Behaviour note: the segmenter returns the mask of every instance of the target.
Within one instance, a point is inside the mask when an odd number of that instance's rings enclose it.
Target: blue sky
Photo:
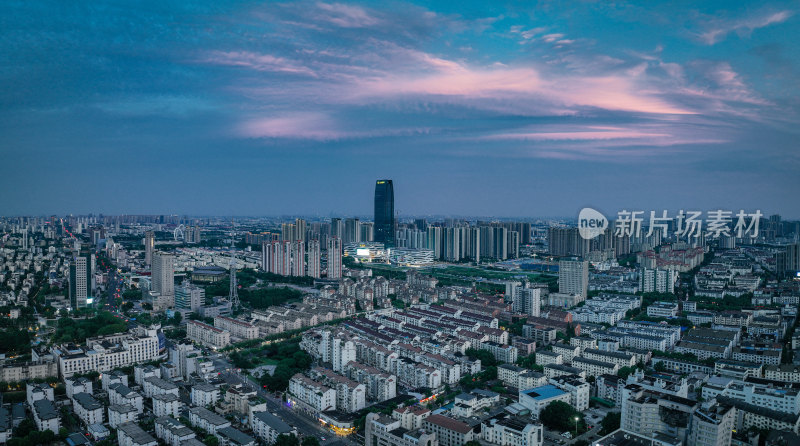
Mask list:
[[[585,205],[611,213],[621,209],[750,209],[800,218],[800,153],[800,59],[800,13],[797,2],[538,2],[325,2],[177,1],[132,2],[4,1],[0,9],[0,214],[98,213],[295,214],[370,214],[375,178],[394,179],[397,210],[404,214],[446,214],[500,216],[573,216]]]

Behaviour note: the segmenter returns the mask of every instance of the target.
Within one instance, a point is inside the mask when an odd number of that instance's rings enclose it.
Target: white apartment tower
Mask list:
[[[314,278],[320,278],[320,253],[321,249],[319,240],[310,240],[308,243],[308,251],[307,255],[308,259],[307,266],[307,275]]]
[[[327,253],[327,277],[330,279],[340,279],[342,276],[342,240],[336,237],[332,237],[328,240]]]

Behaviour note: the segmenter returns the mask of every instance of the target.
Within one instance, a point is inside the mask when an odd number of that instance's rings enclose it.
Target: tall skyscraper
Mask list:
[[[380,243],[384,243],[386,247],[394,247],[395,243],[394,197],[392,180],[383,179],[376,182],[374,202],[374,240]]]
[[[344,234],[344,224],[341,218],[331,218],[330,229],[329,237],[336,237],[343,240]]]
[[[164,307],[174,307],[174,257],[171,253],[159,252],[154,252],[152,260],[152,270],[151,279],[152,283],[151,292],[158,295],[159,308]]]
[[[291,274],[293,276],[305,276],[305,243],[301,240],[297,240],[291,243],[291,249],[292,265]]]
[[[292,275],[291,263],[292,253],[292,241],[283,241],[279,243],[282,245],[280,253],[278,260],[280,264],[280,272],[277,274],[286,275]]]
[[[294,240],[299,240],[305,242],[306,238],[306,221],[302,219],[297,218],[295,222],[295,236]]]
[[[69,289],[70,303],[71,307],[75,309],[83,308],[87,307],[89,297],[91,296],[92,286],[93,268],[92,255],[90,251],[86,249],[82,249],[73,257],[69,267],[70,276],[69,281],[70,291]]]
[[[338,238],[332,237],[328,240],[327,251],[327,277],[330,279],[340,279],[342,276],[342,241]]]
[[[145,239],[144,243],[145,251],[145,262],[146,266],[150,267],[152,263],[152,258],[154,250],[154,240],[155,236],[153,231],[147,231],[145,234]]]
[[[309,240],[308,245],[308,250],[307,255],[308,259],[307,266],[307,275],[314,278],[320,278],[320,252],[321,248],[319,240]]]
[[[358,218],[349,218],[345,220],[344,231],[344,237],[343,239],[344,243],[357,243],[361,241],[360,236],[360,222]]]

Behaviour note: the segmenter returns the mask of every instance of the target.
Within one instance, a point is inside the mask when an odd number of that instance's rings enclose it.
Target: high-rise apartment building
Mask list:
[[[145,252],[145,262],[146,266],[150,267],[152,263],[152,258],[154,250],[154,241],[155,237],[153,231],[146,231],[145,236],[144,242]]]
[[[559,293],[566,294],[573,294],[580,295],[582,300],[586,299],[588,290],[588,261],[580,259],[574,259],[570,260],[563,260],[559,261],[559,272],[558,277]]]
[[[540,317],[541,305],[541,293],[542,289],[538,287],[530,288],[528,284],[522,285],[518,283],[508,283],[506,286],[507,294],[512,298],[512,310],[516,313],[521,313],[536,317]]]
[[[330,225],[330,231],[329,236],[338,238],[343,240],[344,234],[344,224],[341,218],[332,218]]]
[[[87,306],[92,293],[93,272],[94,262],[92,258],[93,254],[87,249],[81,249],[73,258],[70,263],[69,270],[70,275],[69,280],[70,291],[69,292],[71,307],[75,309],[84,308]]]
[[[394,197],[392,180],[384,179],[376,181],[374,201],[375,242],[383,243],[387,247],[395,247]]]
[[[174,257],[171,253],[159,252],[154,252],[152,259],[152,270],[151,279],[152,283],[151,290],[156,296],[159,309],[171,307],[174,307],[174,300],[175,296],[174,287]]]
[[[330,279],[340,279],[342,276],[342,242],[340,238],[332,237],[328,240],[327,251],[327,277]]]
[[[305,243],[301,240],[297,240],[291,243],[291,263],[292,261],[291,274],[293,276],[305,276]]]
[[[678,277],[678,273],[676,270],[668,269],[654,269],[644,268],[640,270],[640,291],[645,292],[674,293],[674,287]]]
[[[320,278],[320,265],[321,249],[320,240],[309,240],[308,245],[308,250],[307,255],[308,259],[307,264],[307,275],[314,278]]]
[[[344,227],[344,235],[343,239],[344,243],[357,243],[361,241],[360,236],[361,235],[360,228],[360,222],[358,218],[349,218],[345,220]]]

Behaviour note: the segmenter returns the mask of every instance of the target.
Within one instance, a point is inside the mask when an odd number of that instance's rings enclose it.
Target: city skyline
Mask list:
[[[0,93],[0,189],[0,213],[11,215],[64,213],[235,215],[371,215],[374,179],[391,177],[397,184],[395,209],[402,215],[571,216],[587,206],[612,214],[621,209],[747,209],[800,218],[800,205],[792,193],[800,190],[798,139],[798,14],[796,3],[772,1],[750,6],[711,1],[689,6],[667,2],[642,6],[631,3],[501,5],[394,2],[303,2],[281,3],[199,1],[191,3],[143,3],[124,8],[98,3],[90,6],[47,2],[6,3],[0,6],[2,72],[5,88]]]

